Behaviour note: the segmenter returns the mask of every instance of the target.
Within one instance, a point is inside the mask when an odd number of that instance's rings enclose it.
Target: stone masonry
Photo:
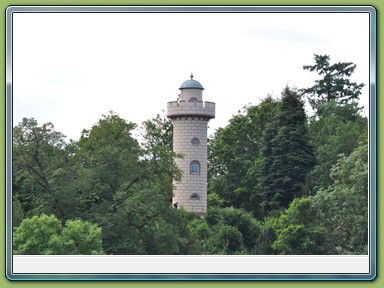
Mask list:
[[[193,79],[191,74],[191,79],[184,82],[180,88],[181,92],[178,101],[168,102],[167,111],[167,116],[173,120],[173,148],[174,152],[183,156],[183,158],[176,158],[176,164],[182,172],[182,178],[180,182],[174,181],[173,204],[178,203],[178,207],[183,207],[186,211],[198,213],[201,217],[206,215],[207,205],[207,125],[209,120],[215,117],[215,103],[202,101],[202,92],[204,89],[200,83]],[[192,169],[192,163],[196,163],[198,169]]]

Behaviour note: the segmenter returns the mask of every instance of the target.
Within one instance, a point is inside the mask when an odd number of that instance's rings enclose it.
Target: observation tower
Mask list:
[[[177,158],[175,161],[178,167],[182,172],[182,178],[180,182],[174,181],[173,202],[174,207],[182,207],[187,211],[196,213],[203,217],[206,215],[207,207],[207,127],[209,120],[215,117],[215,103],[203,100],[202,94],[204,89],[202,85],[197,81],[193,79],[192,73],[190,79],[182,83],[179,89],[181,92],[177,101],[168,102],[167,109],[167,115],[173,122],[173,151],[178,154],[182,154],[184,158]]]

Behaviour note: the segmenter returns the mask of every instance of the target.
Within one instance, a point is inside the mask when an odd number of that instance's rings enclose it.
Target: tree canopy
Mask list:
[[[361,115],[357,102],[363,85],[349,81],[356,65],[350,62],[330,64],[330,57],[315,55],[315,66],[306,65],[303,69],[318,73],[321,78],[312,87],[300,89],[285,87],[279,97],[266,96],[256,105],[249,104],[230,119],[228,125],[217,130],[208,140],[208,210],[205,218],[181,209],[175,211],[171,204],[174,179],[179,180],[183,175],[175,164],[176,155],[173,151],[172,121],[160,115],[146,121],[139,126],[112,112],[101,117],[93,126],[83,130],[78,141],[66,141],[63,134],[55,130],[52,122],[39,125],[36,119],[25,118],[13,128],[12,180],[13,200],[12,213],[14,254],[97,254],[120,255],[239,255],[320,254],[324,255],[343,254],[366,254],[368,249],[368,119]],[[306,98],[312,106],[316,114],[307,115],[304,108]],[[138,139],[133,136],[137,131],[141,134]]]
[[[48,255],[52,254],[57,255],[103,254],[102,243],[101,237],[102,233],[101,228],[86,221],[78,220],[67,220],[64,227],[60,220],[53,215],[49,216],[42,214],[43,215],[24,219],[19,227],[15,228],[13,239],[13,246],[14,254],[33,255],[43,254]]]

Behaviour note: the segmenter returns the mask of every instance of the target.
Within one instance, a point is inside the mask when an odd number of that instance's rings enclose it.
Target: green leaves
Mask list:
[[[101,228],[86,221],[76,220],[68,220],[64,228],[60,221],[54,215],[48,216],[43,214],[40,216],[35,216],[31,218],[24,219],[20,226],[14,229],[13,244],[14,254],[19,255],[62,255],[99,254],[103,254],[101,235]]]
[[[331,175],[333,182],[328,189],[323,189],[318,192],[314,199],[324,215],[326,215],[323,222],[328,232],[327,236],[331,245],[330,249],[334,250],[337,253],[348,254],[352,253],[359,254],[367,254],[368,228],[368,151],[366,143],[361,143],[361,145],[351,153],[348,157],[344,156],[339,159],[337,163],[331,170]]]
[[[48,216],[44,214],[41,217],[35,216],[29,219],[24,219],[20,226],[15,229],[13,237],[13,244],[14,254],[18,255],[28,255],[51,254],[52,249],[50,248],[55,240],[54,237],[60,233],[62,227],[60,222],[54,215]]]
[[[327,251],[324,246],[324,242],[325,238],[324,234],[325,230],[318,222],[317,216],[317,212],[310,198],[296,198],[291,204],[284,214],[280,215],[277,233],[278,237],[276,241],[273,243],[272,248],[276,249],[280,254],[301,255],[319,255],[326,254]]]
[[[141,131],[141,136],[143,139],[142,145],[144,149],[145,160],[145,164],[150,172],[154,177],[158,177],[167,189],[172,190],[172,179],[180,180],[181,172],[177,167],[174,161],[175,157],[181,157],[181,155],[176,155],[173,151],[173,127],[172,122],[170,119],[163,117],[158,114],[155,118],[144,122]]]
[[[367,254],[368,232],[368,176],[367,145],[362,143],[349,157],[343,156],[332,169],[331,175],[333,182],[328,189],[321,189],[315,196],[295,199],[286,211],[279,218],[279,223],[277,231],[278,237],[272,247],[282,254],[307,254],[311,255],[318,254]]]
[[[78,142],[65,143],[62,134],[54,131],[51,123],[44,124],[40,127],[34,119],[26,119],[14,128],[14,180],[13,187],[14,199],[14,225],[22,223],[23,218],[48,213],[58,215],[60,227],[55,231],[43,230],[46,245],[35,249],[35,254],[90,254],[106,252],[110,254],[175,254],[187,252],[188,233],[178,229],[180,213],[171,209],[172,187],[173,177],[177,178],[180,174],[174,163],[174,154],[172,150],[172,126],[170,121],[159,116],[144,123],[142,134],[144,141],[143,147],[131,136],[136,125],[123,119],[112,112],[108,115],[104,115],[90,130],[84,130]],[[30,253],[31,249],[17,248],[18,253]],[[16,233],[16,243],[21,236],[23,229]],[[37,244],[25,238],[28,247]],[[92,227],[89,222],[97,223],[103,228]],[[66,227],[61,227],[61,221],[66,221]],[[102,238],[104,249],[100,251]],[[83,220],[70,220],[75,218]]]
[[[63,184],[70,183],[74,175],[70,165],[72,165],[69,146],[64,140],[65,136],[59,132],[54,131],[53,123],[46,123],[39,127],[35,118],[28,119],[24,118],[13,130],[13,192],[20,202],[26,216],[30,216],[42,213],[53,213],[64,219],[75,216],[77,211],[76,206],[68,207],[69,203],[74,196],[75,191],[71,189],[67,186],[63,194]]]
[[[257,220],[253,218],[252,214],[242,209],[237,209],[233,207],[219,208],[215,208],[209,207],[206,222],[210,228],[203,229],[206,247],[209,247],[207,254],[248,254],[253,253],[260,233],[260,224]]]
[[[67,220],[66,224],[61,233],[62,240],[65,244],[66,248],[65,254],[103,254],[102,243],[102,232],[101,228],[95,225],[88,222],[77,219],[75,220]],[[73,253],[68,253],[68,250],[72,252]]]
[[[309,194],[314,195],[320,187],[328,187],[331,183],[330,171],[332,166],[335,165],[340,154],[348,156],[358,145],[361,137],[367,138],[368,124],[366,119],[359,115],[357,106],[353,104],[347,104],[340,107],[334,100],[320,105],[321,111],[323,111],[322,115],[319,119],[312,118],[309,127],[311,142],[314,148],[317,164],[311,172],[307,180]]]
[[[222,201],[218,201],[218,205],[240,207],[252,212],[258,217],[260,212],[259,203],[259,199],[256,190],[259,174],[259,166],[261,154],[262,140],[262,136],[266,127],[276,113],[277,109],[278,103],[269,96],[258,105],[245,107],[243,113],[235,116],[230,120],[230,124],[224,128],[220,128],[216,131],[215,135],[208,143],[208,177],[209,179],[208,194],[217,194]]]

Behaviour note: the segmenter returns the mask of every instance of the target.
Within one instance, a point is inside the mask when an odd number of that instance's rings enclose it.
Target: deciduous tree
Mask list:
[[[65,137],[62,133],[55,131],[52,123],[46,123],[40,126],[34,118],[23,118],[22,122],[13,128],[13,152],[12,156],[13,162],[13,195],[19,200],[24,213],[26,217],[37,215],[42,213],[55,214],[61,219],[66,219],[78,216],[79,208],[76,201],[76,189],[72,186],[76,173],[73,168],[73,158],[70,152],[70,144],[65,142]]]
[[[53,215],[49,216],[42,214],[43,215],[24,219],[20,225],[14,229],[13,240],[13,251],[15,255],[74,255],[103,254],[101,234],[101,228],[86,221],[78,220],[68,220],[64,228],[60,221]]]

